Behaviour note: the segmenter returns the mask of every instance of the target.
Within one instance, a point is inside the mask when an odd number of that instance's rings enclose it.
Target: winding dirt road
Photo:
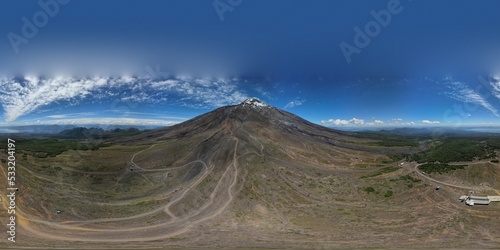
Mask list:
[[[238,156],[239,139],[234,136],[230,136],[235,142],[232,161],[228,163],[223,173],[203,206],[195,210],[189,211],[189,214],[182,216],[176,215],[171,209],[173,205],[185,199],[187,195],[211,174],[215,166],[208,166],[203,160],[196,160],[175,168],[145,169],[137,165],[134,161],[136,156],[158,145],[154,144],[147,148],[137,152],[132,155],[130,162],[134,168],[133,172],[127,168],[126,174],[140,174],[146,172],[161,172],[184,168],[193,164],[203,164],[203,170],[193,179],[179,188],[183,192],[176,192],[170,201],[158,208],[131,216],[116,218],[107,218],[76,221],[54,222],[46,219],[34,217],[18,208],[17,211],[19,223],[24,231],[36,237],[47,239],[72,241],[113,242],[142,241],[159,240],[179,235],[186,232],[191,228],[198,224],[216,217],[226,210],[233,200],[239,176],[238,165],[238,159],[246,154]],[[144,219],[162,213],[167,215],[171,218],[152,225],[140,226],[126,226],[128,221]],[[115,227],[119,222],[123,222],[124,227]],[[114,223],[108,227],[106,223]],[[263,144],[260,149],[263,150]]]
[[[414,168],[413,170],[419,175],[424,178],[433,182],[446,186],[453,187],[461,189],[465,189],[470,190],[474,188],[470,186],[464,186],[448,183],[437,180],[432,178],[428,176],[419,170],[421,169],[417,168],[422,165],[424,164],[417,164]]]

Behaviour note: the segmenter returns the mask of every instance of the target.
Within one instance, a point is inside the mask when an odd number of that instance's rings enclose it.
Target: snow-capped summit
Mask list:
[[[261,107],[268,107],[270,106],[261,101],[257,98],[249,98],[247,99],[240,104],[244,106]]]

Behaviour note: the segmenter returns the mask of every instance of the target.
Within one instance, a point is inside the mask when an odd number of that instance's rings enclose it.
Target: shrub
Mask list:
[[[418,179],[417,179],[409,175],[403,175],[405,176],[400,176],[399,179],[401,180],[405,180],[413,182],[419,182],[422,180]]]
[[[436,163],[427,163],[429,164],[424,164],[420,166],[420,169],[425,172],[430,174],[431,173],[437,173],[441,174],[445,172],[453,171],[459,169],[465,169],[463,168],[467,165],[452,165]]]
[[[361,178],[365,178],[374,177],[384,174],[396,171],[400,169],[399,167],[387,167],[380,169],[376,172],[366,176],[362,176]]]
[[[483,138],[464,138],[462,139],[446,139],[440,144],[426,151],[414,154],[409,157],[409,161],[416,161],[420,163],[429,162],[437,162],[444,163],[464,161],[471,161],[475,159],[485,159],[494,156],[494,149],[499,147],[500,145],[492,141],[488,141],[484,144]]]

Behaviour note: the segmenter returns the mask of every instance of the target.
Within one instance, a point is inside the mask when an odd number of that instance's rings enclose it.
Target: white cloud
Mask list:
[[[119,101],[136,104],[141,103],[158,103],[168,100],[167,96],[173,94],[188,106],[208,108],[218,107],[237,103],[246,99],[247,95],[238,89],[238,83],[233,80],[200,78],[175,78],[164,80],[159,80],[147,78],[137,78],[126,76],[117,78],[107,77],[97,77],[75,78],[68,77],[42,78],[27,75],[24,79],[1,79],[0,84],[0,104],[4,110],[4,117],[7,122],[12,122],[24,115],[31,113],[49,105],[60,102],[69,103],[65,105],[75,105],[87,98],[92,98],[93,102],[99,99],[104,100],[112,98]]]
[[[322,125],[327,126],[338,126],[357,125],[364,125],[364,120],[362,119],[353,118],[349,120],[334,119],[324,120],[320,121]]]
[[[350,123],[356,125],[364,125],[364,121],[363,119],[351,118],[353,119],[349,120]]]
[[[490,82],[489,82],[492,88],[492,93],[496,98],[500,99],[500,81],[497,77],[493,77]]]
[[[375,121],[367,123],[368,126],[380,126],[386,124],[382,121],[374,118],[372,119]]]
[[[152,101],[150,100],[151,96],[149,94],[142,92],[138,92],[131,95],[129,95],[121,97],[120,99],[122,102],[139,103],[146,103]]]
[[[440,124],[440,122],[438,121],[422,120],[421,119],[421,123],[425,125],[436,124]]]
[[[306,101],[304,100],[300,100],[296,99],[288,103],[284,106],[285,109],[292,108],[299,106],[300,106]]]
[[[323,120],[320,122],[324,125],[328,125],[341,126],[349,125],[349,121],[345,120],[335,119],[331,119],[327,120]]]
[[[135,111],[125,110],[104,110],[104,112],[108,112],[118,114],[122,117],[134,116],[141,117],[147,117],[151,118],[153,117],[157,119],[159,118],[164,119],[169,119],[173,120],[184,121],[190,119],[189,117],[186,117],[172,116],[159,113],[136,112]],[[51,116],[46,116],[49,117]]]
[[[75,118],[79,118],[87,116],[91,116],[97,114],[94,112],[82,112],[78,113],[72,113],[56,115],[50,115],[46,116],[47,118],[56,119],[60,119]]]
[[[450,97],[456,100],[467,103],[471,103],[482,107],[491,112],[495,116],[499,117],[498,110],[494,107],[482,96],[474,90],[470,89],[466,84],[462,82],[452,81],[449,86],[453,91],[449,94]],[[496,83],[492,82],[493,91],[493,95],[500,99],[500,83]],[[451,80],[450,78],[446,80]]]
[[[401,118],[393,118],[395,119],[391,119],[387,125],[390,125],[397,126],[405,124],[404,122],[403,124],[403,119]]]
[[[190,102],[184,104],[188,106],[194,106],[189,103],[195,101],[199,103],[193,107],[218,107],[238,103],[243,101],[249,97],[245,93],[238,90],[236,83],[225,80],[218,79],[207,84],[206,82],[203,83],[193,84],[189,81],[185,81],[178,85],[173,91],[181,95],[186,96],[181,100],[186,101]]]
[[[265,87],[262,86],[257,86],[255,89],[258,93],[264,97],[266,97],[268,99],[274,99],[270,92],[263,88]],[[245,80],[246,83],[249,80]]]
[[[102,78],[67,79],[62,78],[42,79],[35,77],[29,76],[24,79],[23,84],[15,80],[8,80],[0,86],[4,95],[0,96],[0,102],[4,109],[4,113],[6,121],[10,122],[25,114],[32,112],[40,107],[59,101],[86,97],[91,93],[92,89],[101,87],[108,84],[108,79]]]
[[[90,124],[113,125],[138,125],[143,126],[147,125],[158,126],[170,126],[176,124],[180,122],[174,121],[170,121],[155,119],[147,119],[125,118],[76,118],[76,119],[73,118],[69,119],[61,119],[46,121],[37,121],[36,125],[37,124],[43,125],[46,124],[68,125],[73,124]]]
[[[46,117],[49,117],[47,118],[58,119],[62,119],[67,118],[67,115],[50,115]]]
[[[463,93],[465,96],[465,102],[468,102],[477,104],[483,107],[492,112],[495,116],[499,116],[499,115],[496,108],[495,108],[487,101],[484,98],[474,91],[469,89],[469,90],[464,91]]]
[[[383,121],[375,118],[374,117],[372,122],[365,122],[365,120],[356,118],[353,118],[349,120],[335,119],[323,120],[322,119],[321,124],[325,126],[349,126],[347,125],[356,126],[381,126],[394,125],[396,124],[390,123],[386,123]],[[403,123],[402,124],[403,119],[399,118],[395,119],[392,119],[397,121],[398,123],[395,125],[402,125]],[[414,125],[415,124],[413,121],[412,123],[406,123]]]

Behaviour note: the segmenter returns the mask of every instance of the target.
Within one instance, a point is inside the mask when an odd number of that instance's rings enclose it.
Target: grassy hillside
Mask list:
[[[421,137],[404,135],[390,134],[383,133],[379,132],[364,132],[354,135],[359,138],[371,139],[376,141],[370,143],[371,145],[387,147],[403,147],[407,146],[411,147],[415,147],[419,146],[419,140],[422,139]]]
[[[68,140],[46,139],[26,139],[22,138],[20,139],[16,139],[16,148],[18,149],[17,153],[21,152],[30,153],[34,156],[39,158],[52,157],[56,156],[68,150],[97,150],[99,147],[99,145],[89,142],[85,142],[77,140]],[[5,149],[7,145],[5,143],[0,145],[0,149]]]
[[[444,163],[476,160],[496,157],[495,150],[500,148],[500,141],[497,139],[475,138],[461,138],[457,139],[447,139],[439,142],[428,150],[426,151],[414,154],[409,157],[409,161],[416,161],[420,163],[429,162],[435,162]]]
[[[86,151],[91,150],[93,151],[105,146],[110,146],[104,142],[108,139],[122,138],[143,133],[136,128],[105,130],[98,128],[89,128],[91,129],[79,127],[66,130],[54,135],[39,135],[44,138],[36,138],[28,135],[14,136],[10,138],[16,141],[17,152],[31,155],[38,158],[53,157],[69,150],[81,150]],[[0,143],[0,150],[5,150],[7,146],[7,143]],[[1,141],[6,141],[7,137],[0,137]]]

